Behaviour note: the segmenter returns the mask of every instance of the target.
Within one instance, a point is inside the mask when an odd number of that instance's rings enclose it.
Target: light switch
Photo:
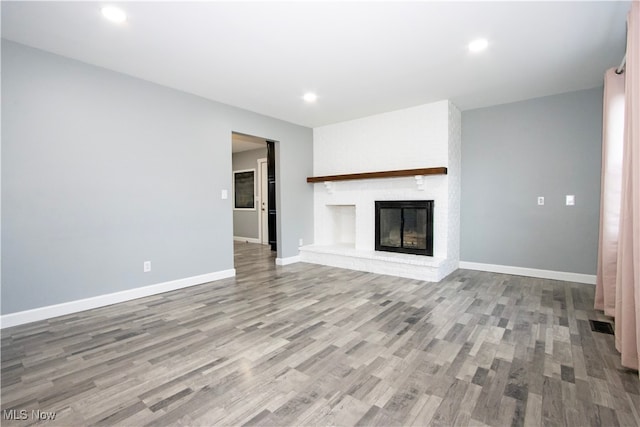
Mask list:
[[[575,204],[575,196],[573,195],[566,195],[566,205],[569,206],[574,206]]]
[[[545,201],[544,203],[544,198],[543,196],[539,196],[537,199],[537,204],[541,206],[544,205]]]
[[[228,190],[224,189],[222,190],[221,191],[221,199],[228,199]]]

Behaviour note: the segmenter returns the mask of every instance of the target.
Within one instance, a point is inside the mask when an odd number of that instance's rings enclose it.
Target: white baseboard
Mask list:
[[[458,268],[516,275],[548,279],[565,281],[589,284],[596,284],[596,276],[594,275],[566,272],[537,269],[520,267],[488,264],[472,262],[460,261]]]
[[[234,241],[238,241],[252,243],[261,243],[261,240],[257,238],[250,238],[246,237],[234,236],[233,239]]]
[[[276,265],[284,266],[295,263],[300,262],[300,256],[298,255],[294,256],[285,258],[276,258],[275,261]]]
[[[230,269],[161,283],[78,300],[8,314],[0,316],[0,329],[19,325],[101,307],[132,300],[139,298],[166,292],[223,279],[235,276],[235,269]]]

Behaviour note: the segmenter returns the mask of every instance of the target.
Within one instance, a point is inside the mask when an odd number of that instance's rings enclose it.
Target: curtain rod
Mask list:
[[[626,62],[626,54],[625,54],[620,65],[616,70],[616,74],[622,74],[625,68]]]

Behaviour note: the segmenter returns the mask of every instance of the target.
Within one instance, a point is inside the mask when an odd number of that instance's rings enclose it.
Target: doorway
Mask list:
[[[233,234],[236,245],[257,244],[266,249],[275,252],[277,248],[276,227],[276,219],[275,150],[275,142],[267,139],[250,135],[232,132],[232,172],[233,198],[232,202],[233,212]]]

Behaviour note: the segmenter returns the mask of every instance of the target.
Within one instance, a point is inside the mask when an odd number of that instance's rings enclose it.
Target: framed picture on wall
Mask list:
[[[256,210],[255,201],[255,169],[251,169],[249,170],[241,170],[233,172],[234,176],[233,184],[234,186],[234,209],[241,210]]]

